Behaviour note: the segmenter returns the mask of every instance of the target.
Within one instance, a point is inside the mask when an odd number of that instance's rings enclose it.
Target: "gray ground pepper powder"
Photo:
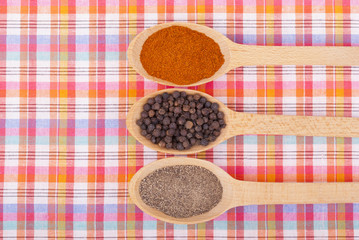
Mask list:
[[[211,172],[205,168],[192,165],[177,165],[161,168],[151,173],[142,180],[139,187],[139,192],[142,199],[146,204],[170,216],[177,218],[184,218],[199,215],[208,212],[218,204],[222,198],[223,188],[218,178]]]

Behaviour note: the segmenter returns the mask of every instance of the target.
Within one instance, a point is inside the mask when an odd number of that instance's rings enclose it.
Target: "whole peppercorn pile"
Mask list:
[[[149,98],[146,104],[144,104],[141,114],[141,118],[135,122],[141,129],[141,134],[153,143],[158,145],[163,148],[179,150],[189,149],[195,145],[207,146],[210,142],[215,141],[217,137],[221,134],[221,129],[226,127],[223,112],[219,111],[219,104],[211,102],[199,94],[192,95],[188,95],[184,92],[175,91],[171,94],[167,93],[160,94],[153,98]]]

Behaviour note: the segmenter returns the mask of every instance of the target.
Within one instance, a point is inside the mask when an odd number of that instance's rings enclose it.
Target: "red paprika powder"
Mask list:
[[[151,35],[144,43],[140,54],[140,58],[142,65],[149,75],[180,85],[188,85],[210,77],[216,73],[224,63],[224,58],[219,46],[214,40],[202,33],[190,29],[186,27],[178,26],[172,26],[160,30]]]

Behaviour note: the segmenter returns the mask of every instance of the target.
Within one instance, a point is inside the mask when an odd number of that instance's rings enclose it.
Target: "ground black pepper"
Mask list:
[[[223,190],[222,186],[218,178],[211,172],[205,168],[192,165],[178,165],[161,168],[151,173],[140,181],[139,192],[142,200],[148,205],[170,216],[177,218],[184,218],[199,215],[208,212],[218,204],[222,198]]]
[[[135,122],[141,129],[141,135],[148,139],[153,143],[165,148],[179,150],[189,149],[195,145],[207,146],[211,142],[215,141],[221,132],[221,129],[226,127],[223,112],[219,111],[219,104],[208,101],[205,97],[198,94],[192,95],[188,95],[184,92],[176,91],[170,94],[166,92],[158,95],[153,98],[148,99],[147,103],[143,106],[143,110],[140,115],[142,117]]]

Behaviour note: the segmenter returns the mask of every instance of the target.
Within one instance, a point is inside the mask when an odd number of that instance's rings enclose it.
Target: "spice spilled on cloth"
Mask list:
[[[224,63],[224,58],[219,46],[214,40],[202,33],[190,29],[186,27],[178,26],[172,26],[158,31],[149,36],[143,45],[142,50],[140,54],[140,58],[142,65],[149,75],[180,85],[188,85],[210,77],[216,73]]]
[[[146,204],[162,212],[167,215],[177,218],[186,218],[202,214],[208,212],[218,204],[222,198],[223,188],[218,178],[210,171],[205,168],[193,165],[178,165],[161,168],[151,173],[142,180],[139,187],[139,192],[142,199]]]

